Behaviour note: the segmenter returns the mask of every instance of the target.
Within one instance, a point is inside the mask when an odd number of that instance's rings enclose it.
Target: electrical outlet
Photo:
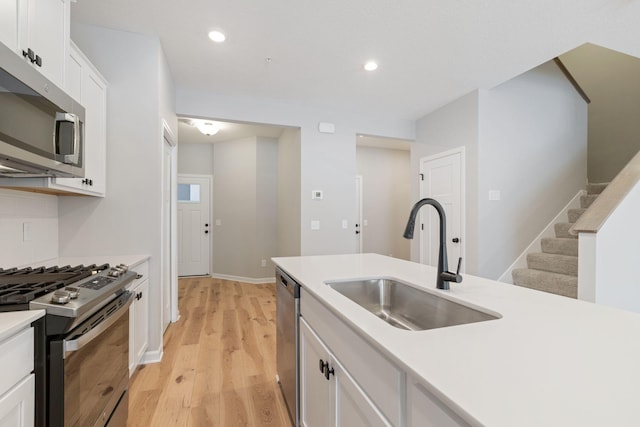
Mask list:
[[[261,267],[265,267],[267,266],[267,262],[266,259],[262,259],[261,262]]]
[[[32,231],[31,233],[32,227],[32,223],[30,222],[24,222],[23,225],[23,242],[31,241],[32,239]]]

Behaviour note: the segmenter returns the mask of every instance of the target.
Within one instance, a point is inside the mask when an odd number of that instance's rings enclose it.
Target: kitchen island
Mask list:
[[[356,372],[346,376],[364,390],[365,399],[380,415],[381,425],[417,425],[430,422],[436,425],[535,426],[623,426],[640,425],[640,412],[636,409],[640,394],[640,315],[467,275],[461,284],[451,283],[451,290],[443,291],[435,289],[436,268],[374,254],[274,258],[274,262],[302,286],[301,307],[302,324],[321,325],[326,334],[317,333],[319,340],[335,351],[331,346],[347,349],[356,338],[364,341],[356,355],[337,356],[348,369],[348,363]],[[495,315],[499,319],[422,331],[408,331],[393,327],[325,284],[330,281],[381,276],[395,278],[431,293]],[[365,365],[377,357],[390,368],[371,372],[370,376],[383,378],[388,369],[400,372],[388,382],[401,396],[378,397],[376,381],[358,373],[358,364]],[[432,406],[438,414],[429,422],[430,413],[419,413]],[[387,400],[400,402],[387,409]],[[307,403],[306,412],[313,412],[312,403]],[[416,394],[416,389],[427,396],[426,400]],[[355,363],[348,361],[357,356],[360,361]],[[303,378],[303,390],[310,380]],[[302,395],[303,414],[306,401]]]

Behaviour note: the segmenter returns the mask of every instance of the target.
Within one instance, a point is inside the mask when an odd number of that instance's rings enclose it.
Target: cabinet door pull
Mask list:
[[[334,370],[333,368],[329,369],[328,362],[327,364],[324,371],[324,375],[327,380],[330,380],[330,376],[333,375],[335,375]]]
[[[324,362],[321,358],[319,361],[319,368],[320,372],[324,374],[326,368],[327,370],[328,368],[328,362]]]

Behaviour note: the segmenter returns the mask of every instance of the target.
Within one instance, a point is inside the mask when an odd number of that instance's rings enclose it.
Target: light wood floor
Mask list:
[[[275,285],[254,285],[208,278],[190,278],[179,280],[179,299],[180,321],[170,325],[164,336],[164,355],[161,363],[140,366],[132,378],[130,389],[128,426],[220,426],[224,427],[241,426],[291,426],[280,390],[276,380],[276,323]]]

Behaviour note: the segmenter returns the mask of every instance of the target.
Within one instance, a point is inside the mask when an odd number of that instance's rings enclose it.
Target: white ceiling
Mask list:
[[[398,118],[415,119],[477,88],[489,88],[588,41],[612,40],[622,51],[640,56],[640,31],[636,21],[640,13],[640,2],[636,0],[327,0],[320,1],[299,0],[77,0],[72,6],[72,21],[159,36],[177,87],[210,91],[221,94],[261,98],[272,98],[324,108],[335,108],[369,114],[387,114]],[[211,29],[220,29],[228,35],[225,44],[215,44],[206,37]],[[376,59],[381,66],[374,72],[365,72],[361,66],[369,59]]]
[[[180,143],[211,143],[242,139],[252,137],[266,137],[278,139],[286,128],[277,126],[227,122],[207,120],[216,124],[219,128],[219,132],[214,135],[209,136],[202,133],[195,127],[189,124],[191,118],[179,118],[178,125],[179,139]]]

